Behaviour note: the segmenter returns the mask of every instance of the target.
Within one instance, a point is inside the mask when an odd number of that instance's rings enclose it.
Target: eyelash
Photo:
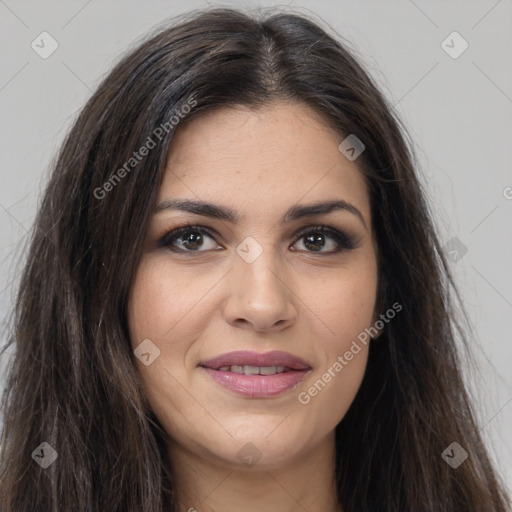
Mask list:
[[[325,226],[308,226],[298,233],[292,245],[293,245],[309,234],[315,234],[319,233],[329,236],[334,239],[338,246],[335,250],[325,252],[321,251],[298,251],[314,254],[332,255],[337,254],[345,250],[355,250],[358,246],[357,242],[349,236],[335,229]],[[183,235],[190,232],[197,232],[201,234],[206,234],[213,239],[215,239],[215,234],[213,230],[205,226],[192,225],[188,224],[186,225],[169,231],[158,241],[158,246],[167,248],[173,252],[180,253],[194,254],[196,253],[209,252],[199,250],[193,251],[175,247],[172,244]]]

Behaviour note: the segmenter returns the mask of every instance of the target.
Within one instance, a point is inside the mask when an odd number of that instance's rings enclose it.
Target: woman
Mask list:
[[[116,66],[86,105],[62,147],[40,209],[15,310],[15,356],[5,391],[1,469],[2,511],[48,510],[107,511],[221,510],[332,511],[505,511],[509,502],[480,437],[462,379],[455,338],[465,335],[453,317],[450,288],[454,288],[415,169],[410,147],[389,105],[348,50],[309,19],[283,12],[260,19],[228,8],[193,13],[144,42]]]

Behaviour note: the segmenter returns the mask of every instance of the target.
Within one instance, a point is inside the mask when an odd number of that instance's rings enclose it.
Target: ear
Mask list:
[[[372,339],[374,340],[379,339],[386,327],[388,321],[385,313],[382,312],[386,311],[385,302],[385,296],[382,290],[382,284],[381,284],[375,305],[375,307],[372,318]],[[374,332],[377,332],[377,334],[373,335]]]
[[[377,335],[372,336],[372,340],[378,339],[382,334],[385,328],[386,324],[381,318],[386,315],[381,313],[386,310],[386,306],[387,298],[386,300],[388,286],[386,276],[381,272],[379,272],[378,279],[376,294],[376,299],[375,306],[372,319],[372,332],[377,331]]]
[[[372,340],[377,340],[382,334],[385,328],[385,324],[381,319],[381,314],[376,311],[375,310],[372,321],[372,326],[377,332],[377,333],[374,337],[372,334]]]
[[[386,325],[395,320],[393,320],[396,316],[403,308],[401,304],[396,300],[391,306],[387,308],[383,307],[378,309],[376,307],[373,317],[372,332],[377,334],[371,338],[375,340],[379,338],[385,330],[390,328]],[[381,311],[385,311],[382,314]]]

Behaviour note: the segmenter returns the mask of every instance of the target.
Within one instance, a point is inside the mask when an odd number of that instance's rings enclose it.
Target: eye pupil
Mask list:
[[[306,241],[305,246],[315,251],[322,249],[324,245],[324,243],[323,243],[319,246],[313,244],[323,241],[324,235],[309,235],[305,237]]]
[[[188,248],[191,249],[195,249],[200,248],[200,247],[202,243],[202,235],[196,232],[189,232],[188,236],[185,237],[183,241],[183,245]]]

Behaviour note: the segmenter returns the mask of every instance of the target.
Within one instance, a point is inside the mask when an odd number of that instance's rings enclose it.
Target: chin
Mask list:
[[[215,445],[213,441],[209,447],[210,453],[220,464],[231,470],[256,470],[265,471],[276,470],[293,463],[294,459],[299,456],[298,444],[295,442],[285,442],[284,439],[276,439],[272,441],[257,438],[250,440],[238,440],[234,443],[224,446]]]
[[[294,434],[289,425],[284,425],[283,417],[277,418],[256,420],[249,423],[238,422],[235,428],[226,423],[224,425],[228,433],[221,439],[205,438],[203,446],[216,461],[227,467],[241,469],[245,468],[249,469],[256,468],[263,470],[273,470],[290,464],[304,452],[308,450],[308,445],[313,441],[304,436],[304,431]]]

